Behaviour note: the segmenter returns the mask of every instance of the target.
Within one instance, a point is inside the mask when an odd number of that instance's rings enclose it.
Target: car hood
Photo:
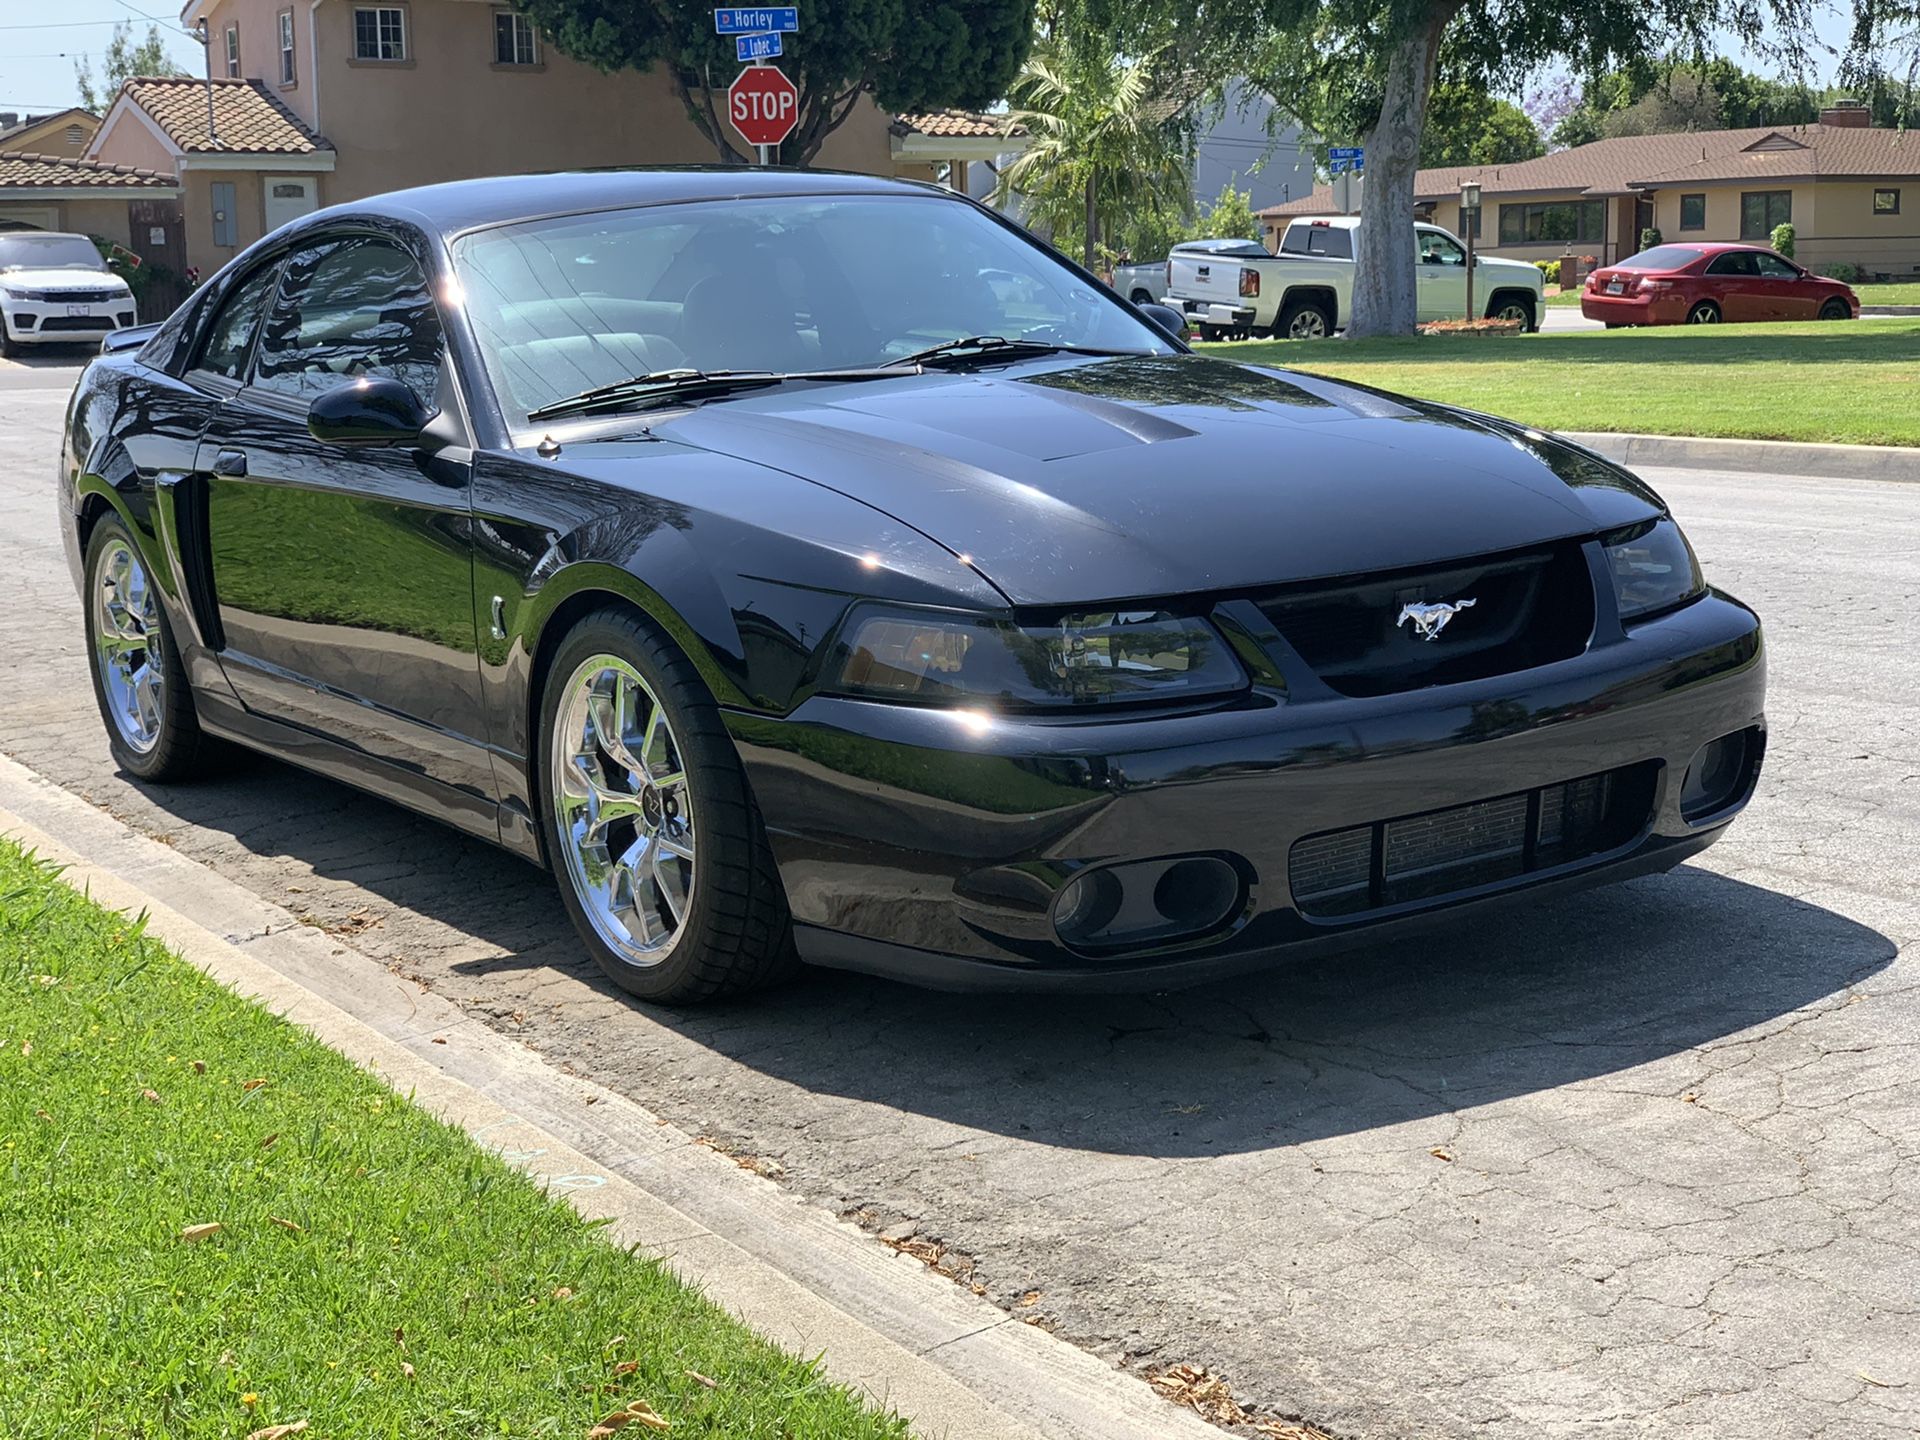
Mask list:
[[[1589,534],[1659,513],[1658,500],[1624,473],[1582,451],[1478,417],[1323,379],[1189,355],[1008,366],[984,373],[932,373],[894,381],[788,386],[703,406],[652,425],[653,436],[780,470],[860,500],[962,556],[1016,604],[1048,605],[1226,590],[1424,565]]]
[[[1476,272],[1498,273],[1527,278],[1534,288],[1544,288],[1544,273],[1533,263],[1496,257],[1476,255],[1472,266]]]
[[[0,272],[0,287],[7,287],[40,290],[77,290],[126,289],[125,281],[109,271],[89,271],[66,268],[41,269],[17,269]]]

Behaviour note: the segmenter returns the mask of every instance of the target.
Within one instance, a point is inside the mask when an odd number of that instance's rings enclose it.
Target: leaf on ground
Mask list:
[[[620,1410],[611,1413],[588,1432],[588,1440],[601,1440],[618,1432],[630,1425],[637,1425],[644,1429],[662,1432],[671,1428],[671,1423],[659,1414],[644,1400],[636,1399]]]
[[[250,1092],[267,1084],[268,1080],[264,1076],[247,1080],[243,1084],[243,1091]]]
[[[414,1366],[411,1363],[402,1361],[401,1366],[401,1370],[403,1377],[409,1380],[413,1380],[416,1374]]]
[[[249,1433],[245,1440],[282,1440],[286,1437],[305,1432],[309,1427],[309,1421],[304,1419],[293,1422],[269,1426]]]
[[[156,1105],[162,1103],[160,1095],[154,1090],[150,1088],[143,1088],[141,1092],[141,1097],[148,1102]]]
[[[48,1111],[43,1108],[36,1108],[34,1113],[36,1117],[44,1121],[51,1123],[53,1119],[52,1115]]]
[[[29,1040],[22,1042],[20,1053],[22,1057],[30,1057],[33,1052],[33,1043]]]
[[[718,1382],[712,1378],[694,1370],[689,1369],[684,1372],[686,1377],[707,1389],[713,1390],[718,1388]]]
[[[219,1222],[210,1222],[185,1226],[180,1233],[180,1239],[187,1243],[197,1243],[220,1231],[224,1226]]]
[[[260,1141],[258,1148],[263,1151],[271,1149],[277,1142],[280,1137],[278,1132],[274,1132]]]
[[[640,1368],[639,1361],[628,1360],[618,1363],[614,1368],[612,1373],[617,1378],[626,1376],[635,1372]]]
[[[190,1062],[192,1068],[196,1074],[205,1075],[207,1067],[205,1061],[197,1059]]]
[[[1447,1163],[1453,1163],[1455,1158],[1451,1152],[1444,1147],[1436,1146],[1430,1148],[1428,1153],[1433,1157]]]
[[[269,1215],[270,1223],[294,1233],[306,1233],[305,1228],[293,1221],[277,1216]]]
[[[552,1298],[558,1301],[564,1301],[572,1298],[574,1292],[570,1287],[562,1286],[556,1288],[552,1293]]]

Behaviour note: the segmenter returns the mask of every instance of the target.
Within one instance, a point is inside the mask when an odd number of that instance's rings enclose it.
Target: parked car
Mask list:
[[[1113,289],[1136,304],[1164,302],[1169,280],[1170,260],[1132,262],[1114,269]],[[1234,254],[1264,257],[1269,253],[1256,241],[1248,239],[1207,239],[1182,242],[1174,247],[1174,253],[1218,255]]]
[[[1325,217],[1290,221],[1277,257],[1256,246],[1252,255],[1236,251],[1226,260],[1175,253],[1170,262],[1166,303],[1180,310],[1205,339],[1276,335],[1296,339],[1322,338],[1344,328],[1350,315],[1354,259],[1362,236],[1358,217]],[[1462,319],[1467,314],[1466,249],[1458,239],[1438,226],[1415,224],[1419,321]],[[1536,331],[1544,308],[1544,280],[1538,266],[1478,255],[1474,261],[1474,310],[1481,316],[1517,321]]]
[[[0,351],[13,356],[24,345],[97,343],[111,332],[137,324],[137,307],[128,284],[109,269],[94,242],[80,234],[18,230],[0,233]]]
[[[1814,274],[1772,249],[1756,244],[1706,243],[1662,244],[1591,273],[1581,294],[1582,315],[1615,326],[1799,320],[1841,320],[1859,318],[1860,304],[1855,292],[1844,283]]]
[[[164,324],[114,337],[80,377],[60,455],[58,494],[98,703],[117,764],[143,782],[181,782],[231,740],[380,794],[550,868],[585,947],[616,983],[649,1000],[696,1001],[772,979],[799,959],[951,987],[1169,987],[1399,935],[1465,908],[1667,869],[1710,844],[1748,800],[1762,759],[1764,662],[1757,616],[1706,583],[1678,524],[1646,485],[1592,452],[1508,422],[1310,376],[1193,355],[1080,270],[968,198],[893,180],[818,172],[690,170],[509,177],[407,191],[303,216],[241,253]]]

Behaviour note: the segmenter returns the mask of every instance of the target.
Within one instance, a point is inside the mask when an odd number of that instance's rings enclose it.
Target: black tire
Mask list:
[[[1521,321],[1527,333],[1536,333],[1539,328],[1539,322],[1532,296],[1507,292],[1497,294],[1490,299],[1486,313],[1486,318],[1516,320]]]
[[[771,984],[797,969],[786,898],[746,773],[711,695],[688,659],[644,617],[612,606],[586,616],[563,639],[548,670],[542,696],[537,757],[542,840],[564,904],[589,953],[615,985],[644,1000],[681,1004],[702,1002]],[[595,929],[569,863],[555,804],[555,727],[571,681],[581,667],[602,654],[630,663],[653,693],[667,719],[690,796],[697,840],[686,915],[663,958],[644,964],[622,954]]]
[[[1129,296],[1130,302],[1137,306],[1153,303],[1154,298],[1150,292],[1144,289],[1135,289]]]
[[[1701,301],[1692,307],[1687,316],[1687,324],[1716,324],[1722,321],[1722,311],[1714,301]]]
[[[1289,299],[1284,306],[1273,332],[1278,336],[1287,339],[1321,339],[1331,337],[1334,329],[1334,319],[1322,302],[1312,299]]]
[[[87,644],[87,660],[95,697],[116,763],[125,772],[142,781],[164,783],[190,779],[201,770],[212,745],[199,726],[190,685],[162,605],[155,594],[151,622],[145,626],[150,644],[134,654],[157,672],[159,685],[158,722],[149,744],[141,745],[116,717],[114,701],[110,698],[100,636],[99,599],[105,581],[102,573],[109,558],[123,550],[144,567],[135,539],[116,514],[99,519],[88,538],[84,574],[83,613]]]
[[[25,347],[17,343],[8,332],[4,323],[0,323],[0,358],[14,359],[19,357]]]
[[[1834,297],[1825,302],[1821,308],[1818,318],[1824,321],[1833,321],[1848,320],[1852,318],[1852,312],[1846,302]]]
[[[1202,342],[1207,343],[1216,342],[1220,337],[1220,332],[1216,327],[1202,323],[1197,328],[1198,339]]]

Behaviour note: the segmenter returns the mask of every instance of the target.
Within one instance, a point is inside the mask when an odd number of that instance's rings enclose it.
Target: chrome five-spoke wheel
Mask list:
[[[116,537],[108,540],[98,565],[92,599],[95,660],[108,715],[124,744],[139,755],[151,752],[159,741],[165,711],[164,666],[160,650],[158,600],[139,558],[125,541]]]
[[[670,955],[689,924],[695,881],[696,819],[680,745],[658,696],[631,663],[611,654],[596,654],[579,663],[566,683],[552,735],[551,778],[559,846],[580,906],[599,939],[628,964],[643,967],[657,966]]]

